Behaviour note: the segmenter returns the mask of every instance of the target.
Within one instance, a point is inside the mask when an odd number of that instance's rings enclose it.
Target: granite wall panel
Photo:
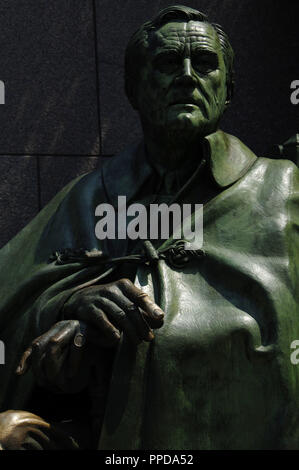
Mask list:
[[[73,179],[80,175],[94,170],[99,164],[100,159],[97,157],[83,156],[85,157],[57,156],[39,157],[40,190],[40,200],[41,208],[45,206],[59,191]]]
[[[5,105],[0,105],[0,154],[99,154],[98,104],[97,100],[93,5],[92,0],[0,0],[0,33],[1,55],[0,78],[5,84]]]
[[[37,157],[19,156],[7,156],[1,155],[0,161],[0,248],[13,237],[38,213],[39,207],[38,178]]]

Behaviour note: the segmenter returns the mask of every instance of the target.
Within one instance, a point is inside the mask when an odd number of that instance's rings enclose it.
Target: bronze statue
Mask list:
[[[132,37],[126,51],[126,91],[131,104],[139,112],[144,134],[144,141],[107,161],[101,169],[73,180],[42,210],[38,216],[1,250],[0,336],[6,346],[7,364],[1,368],[1,387],[0,442],[3,449],[60,448],[139,449],[283,449],[299,447],[299,369],[290,362],[290,343],[299,336],[298,279],[299,243],[298,169],[291,161],[258,158],[238,139],[219,130],[219,123],[234,93],[233,52],[227,36],[220,26],[209,23],[205,15],[191,8],[176,6],[163,9],[153,21],[145,23]],[[117,206],[118,195],[147,206],[152,203],[204,203],[203,249],[188,250],[172,236],[167,240],[136,241],[125,239],[99,241],[95,234],[95,208],[101,201]],[[63,399],[72,403],[70,411]]]

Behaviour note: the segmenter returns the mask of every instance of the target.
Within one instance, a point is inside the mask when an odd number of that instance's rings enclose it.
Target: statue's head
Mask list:
[[[142,25],[130,40],[126,50],[125,67],[125,83],[127,95],[132,105],[139,113],[144,130],[158,135],[166,131],[175,136],[182,134],[188,138],[196,135],[202,137],[216,131],[220,119],[232,98],[233,86],[233,51],[227,36],[219,25],[210,23],[204,14],[185,6],[173,6],[163,10],[152,20]]]

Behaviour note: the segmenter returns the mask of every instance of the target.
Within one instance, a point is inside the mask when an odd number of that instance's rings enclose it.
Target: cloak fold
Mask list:
[[[123,337],[114,367],[103,429],[99,447],[105,449],[137,448],[162,449],[263,448],[299,447],[299,368],[290,363],[290,343],[299,337],[298,267],[299,263],[299,170],[291,162],[257,157],[235,137],[218,131],[205,139],[204,148],[212,178],[219,188],[219,194],[204,206],[204,257],[178,269],[161,260],[155,267],[139,266],[135,283],[153,296],[166,313],[165,324],[156,334],[155,340],[134,350]],[[145,158],[143,147],[139,144],[106,162],[101,169],[73,180],[39,213],[37,217],[0,251],[0,338],[6,346],[6,364],[0,367],[0,409],[24,409],[35,385],[32,373],[17,378],[14,372],[21,356],[32,340],[46,331],[60,319],[62,305],[74,291],[90,284],[105,281],[110,272],[106,267],[74,263],[60,266],[48,260],[55,250],[86,248],[102,250],[110,256],[125,256],[128,249],[125,240],[99,242],[95,235],[95,209],[98,204],[108,202],[116,206],[118,195],[126,195],[128,202],[132,201],[152,171]]]

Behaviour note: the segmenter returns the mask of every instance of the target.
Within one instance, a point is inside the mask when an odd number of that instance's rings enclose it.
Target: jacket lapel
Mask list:
[[[253,152],[248,148],[237,138],[220,130],[204,138],[202,146],[204,154],[210,168],[211,173],[217,185],[223,188],[230,186],[237,181],[248,172],[257,159]],[[105,162],[102,168],[102,178],[108,200],[115,206],[117,206],[118,196],[126,196],[128,202],[134,199],[134,196],[145,183],[148,177],[152,174],[153,170],[147,160],[144,148],[143,140],[141,143],[127,148],[121,153]]]

